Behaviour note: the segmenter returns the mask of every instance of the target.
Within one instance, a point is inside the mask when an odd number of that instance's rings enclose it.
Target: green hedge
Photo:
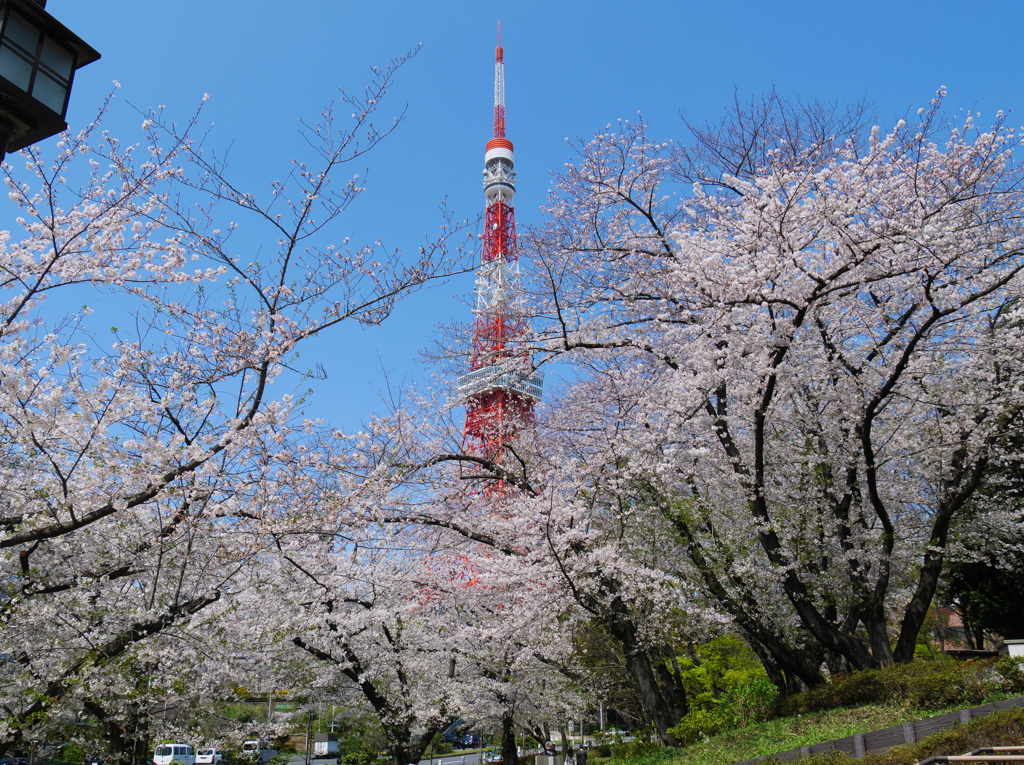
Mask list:
[[[1021,660],[1003,657],[998,660],[974,661],[962,663],[951,661],[916,661],[910,664],[892,666],[877,670],[866,670],[835,679],[829,684],[777,701],[773,710],[774,716],[793,716],[842,707],[852,707],[901,701],[914,708],[930,710],[961,706],[966,707],[982,704],[995,693],[1024,693],[1024,673]]]

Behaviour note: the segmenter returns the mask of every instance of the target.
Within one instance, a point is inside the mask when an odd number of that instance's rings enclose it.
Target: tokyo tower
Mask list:
[[[480,268],[477,272],[475,318],[470,371],[458,378],[457,389],[466,409],[462,451],[501,464],[506,446],[511,444],[519,432],[533,421],[534,409],[542,394],[543,376],[535,369],[525,344],[527,327],[520,281],[513,202],[515,183],[513,144],[506,138],[503,49],[501,43],[499,22],[495,61],[494,136],[486,143],[483,185],[486,203]]]

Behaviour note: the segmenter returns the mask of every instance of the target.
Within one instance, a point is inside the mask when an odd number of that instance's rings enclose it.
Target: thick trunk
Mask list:
[[[117,765],[141,765],[149,761],[148,717],[140,714],[137,708],[130,709],[126,720],[110,717],[100,704],[92,700],[85,700],[84,707],[99,720],[105,732],[110,759]]]
[[[412,723],[404,726],[387,725],[383,727],[391,742],[389,749],[392,760],[392,765],[407,765],[420,762],[430,743],[440,731],[443,726],[435,724],[429,727],[422,736],[413,737],[411,732]]]
[[[389,748],[392,765],[409,765],[414,762],[419,762],[413,759],[412,749],[408,742],[402,743],[396,742],[392,742]]]
[[[518,765],[518,757],[514,721],[512,714],[509,711],[502,715],[502,754],[504,765]]]
[[[799,657],[779,642],[774,640],[770,646],[748,634],[746,640],[758,657],[767,673],[771,682],[778,688],[781,695],[788,696],[803,692],[813,685],[824,684],[824,678],[819,672],[820,661],[815,663],[806,650],[803,656]],[[812,678],[817,682],[811,683],[805,682],[804,677]],[[794,672],[792,667],[800,666],[800,672]]]
[[[981,458],[969,466],[960,466],[959,474],[948,482],[945,500],[941,504],[933,524],[929,545],[920,571],[917,588],[905,611],[894,654],[896,662],[909,663],[913,658],[917,639],[936,591],[943,566],[949,530],[954,516],[974,494],[980,485],[988,465],[987,459]]]
[[[681,676],[674,656],[668,658],[662,657],[655,665],[665,700],[671,711],[673,719],[680,719],[689,711]],[[668,662],[672,662],[673,671],[669,669]]]
[[[681,716],[687,712],[685,698],[678,700],[676,705],[669,703],[659,685],[657,675],[651,657],[640,641],[637,628],[630,618],[626,607],[620,598],[615,598],[611,604],[611,614],[607,626],[610,632],[621,644],[624,652],[626,668],[633,680],[639,695],[645,713],[654,725],[662,742],[667,746],[679,746],[681,742],[668,730],[678,723]],[[678,704],[682,705],[681,712]]]
[[[881,603],[874,603],[870,609],[863,614],[862,621],[869,636],[872,654],[879,667],[888,666],[894,663],[894,658],[889,639],[888,629],[885,617],[884,608]]]

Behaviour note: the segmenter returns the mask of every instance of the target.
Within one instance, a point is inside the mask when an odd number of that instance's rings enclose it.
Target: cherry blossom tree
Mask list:
[[[547,679],[560,665],[554,657],[565,643],[555,624],[556,611],[543,607],[532,577],[525,577],[519,560],[502,564],[491,546],[465,537],[455,528],[431,522],[439,495],[427,496],[416,472],[396,469],[395,459],[403,439],[408,412],[371,422],[367,433],[346,438],[325,433],[306,447],[308,458],[294,462],[276,478],[283,490],[296,495],[284,504],[302,503],[308,511],[266,526],[273,543],[263,561],[260,586],[250,588],[244,597],[262,604],[269,617],[254,628],[265,636],[245,635],[241,642],[267,642],[302,652],[318,692],[328,695],[355,690],[364,709],[378,720],[395,765],[418,761],[432,738],[457,716],[467,720],[477,730],[502,727],[510,761],[515,760],[517,719],[529,715],[553,720],[565,714],[561,683]],[[314,465],[319,454],[349,454],[348,462]],[[339,448],[329,442],[338,438],[353,442],[352,448]]]
[[[988,468],[1000,460],[1000,444],[1017,439],[1021,428],[1022,293],[1024,264],[1019,134],[1002,114],[986,129],[970,113],[951,123],[938,99],[888,130],[865,126],[865,113],[793,104],[773,95],[737,108],[718,126],[693,126],[693,140],[686,146],[652,140],[644,123],[624,123],[576,146],[578,158],[558,175],[546,223],[530,237],[537,285],[539,348],[577,366],[583,379],[555,405],[566,410],[559,448],[577,450],[556,469],[575,473],[578,489],[556,501],[568,504],[604,491],[617,500],[623,524],[645,524],[654,534],[670,533],[675,542],[656,567],[684,581],[743,631],[783,688],[820,682],[822,660],[837,668],[861,669],[910,660],[956,527]]]
[[[362,247],[333,239],[336,223],[365,189],[358,173],[365,154],[388,136],[402,118],[373,121],[405,56],[378,70],[363,95],[342,95],[306,133],[312,159],[296,162],[268,194],[250,193],[232,182],[227,166],[199,138],[199,115],[178,126],[157,109],[144,115],[144,142],[127,146],[92,125],[78,135],[64,135],[53,160],[33,148],[4,168],[10,197],[21,210],[17,230],[0,236],[0,533],[3,573],[0,640],[0,754],[61,716],[76,715],[91,700],[116,698],[129,663],[155,674],[175,672],[175,657],[203,661],[203,651],[180,648],[209,637],[209,624],[197,631],[198,616],[249,586],[267,538],[265,528],[283,516],[303,513],[302,505],[282,505],[276,477],[311,424],[297,417],[291,392],[301,380],[288,366],[305,339],[343,322],[380,323],[399,298],[452,268],[447,244],[456,226],[409,258],[376,242]]]
[[[574,654],[573,636],[582,622],[598,621],[620,646],[628,675],[641,700],[645,715],[667,743],[675,743],[669,730],[688,709],[680,681],[668,668],[665,649],[679,634],[680,620],[675,618],[684,605],[701,618],[712,612],[706,604],[693,602],[677,576],[666,572],[665,556],[680,545],[664,523],[660,532],[634,522],[636,511],[617,493],[595,483],[595,474],[579,461],[604,434],[603,421],[594,429],[581,408],[554,408],[536,428],[523,427],[517,443],[507,445],[507,457],[499,462],[459,452],[453,434],[430,426],[430,417],[404,414],[420,428],[391,428],[382,448],[391,467],[402,470],[405,486],[414,485],[416,502],[390,502],[377,516],[382,522],[442,530],[462,542],[451,541],[478,583],[476,613],[483,621],[468,620],[465,629],[493,637],[495,655],[481,665],[510,670],[483,673],[495,708],[491,715],[508,732],[513,716],[533,730],[560,726],[587,698],[588,683]],[[540,692],[550,697],[536,709],[522,709],[530,678],[539,666],[547,667],[547,678],[561,678]],[[432,401],[422,405],[423,412],[444,410],[443,402]],[[484,492],[488,481],[503,483],[503,492]],[[488,613],[504,624],[497,632]],[[469,471],[460,470],[461,463],[472,465]],[[480,644],[470,636],[466,645]]]
[[[275,533],[277,551],[266,587],[250,591],[262,604],[268,620],[261,624],[284,647],[291,647],[292,665],[305,665],[313,681],[313,690],[329,699],[350,689],[359,700],[357,707],[377,719],[394,765],[418,762],[431,739],[443,729],[451,714],[453,649],[445,617],[428,595],[423,556],[409,551],[409,541],[403,535],[366,528],[366,524],[344,518],[339,524],[328,524],[313,532]]]

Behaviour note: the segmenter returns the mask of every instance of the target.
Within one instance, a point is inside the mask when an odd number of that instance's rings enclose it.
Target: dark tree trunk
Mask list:
[[[502,717],[502,754],[504,765],[518,765],[518,758],[515,727],[513,716],[511,712],[506,711]]]
[[[115,765],[141,765],[149,761],[148,715],[141,713],[136,704],[127,710],[127,720],[123,722],[117,719],[112,719],[105,709],[95,700],[86,700],[83,705],[87,711],[95,716],[102,726],[108,743],[108,754]]]
[[[678,723],[682,715],[688,711],[685,698],[675,700],[675,704],[670,702],[659,684],[656,670],[650,654],[640,640],[639,632],[629,615],[626,604],[617,596],[610,604],[610,613],[606,625],[609,631],[622,645],[627,670],[634,681],[645,713],[653,723],[661,741],[667,746],[681,746],[680,741],[668,730]]]
[[[655,665],[666,702],[669,705],[673,719],[680,720],[688,711],[688,704],[674,653],[671,657],[663,657]],[[667,665],[671,661],[672,669]]]
[[[407,726],[384,726],[385,733],[391,740],[390,751],[393,765],[408,765],[420,762],[430,743],[443,727],[439,724],[430,725],[423,735],[415,738],[410,734],[411,724]]]
[[[779,689],[779,693],[783,696],[789,696],[806,691],[810,687],[800,675],[787,668],[788,664],[781,663],[775,653],[759,641],[746,634],[745,638],[757,656],[768,675],[770,681]],[[820,682],[824,682],[823,676]]]

